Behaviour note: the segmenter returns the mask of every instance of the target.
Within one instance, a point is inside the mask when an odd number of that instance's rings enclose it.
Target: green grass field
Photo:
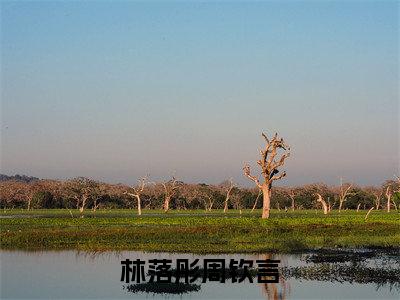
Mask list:
[[[59,250],[70,249],[94,251],[119,250],[130,250],[205,253],[294,252],[312,249],[337,247],[350,248],[358,247],[400,248],[400,213],[396,212],[372,211],[367,220],[363,220],[367,211],[350,211],[334,212],[324,217],[321,211],[307,210],[288,212],[272,210],[271,219],[265,220],[260,219],[261,211],[251,212],[245,209],[241,215],[233,209],[224,215],[220,209],[212,212],[196,211],[171,211],[166,214],[160,211],[144,210],[142,216],[138,217],[135,210],[98,210],[97,212],[87,211],[84,218],[80,218],[78,211],[58,210],[9,210],[0,212],[1,238],[1,249],[42,250]]]

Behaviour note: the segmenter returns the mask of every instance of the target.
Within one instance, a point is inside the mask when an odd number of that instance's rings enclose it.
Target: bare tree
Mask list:
[[[286,144],[284,142],[282,138],[278,138],[277,132],[270,141],[263,132],[262,135],[266,141],[266,145],[264,150],[260,150],[261,159],[257,161],[258,164],[261,168],[263,179],[263,183],[260,182],[258,177],[251,175],[250,165],[246,164],[243,169],[244,175],[254,182],[258,188],[262,191],[263,195],[263,203],[262,218],[269,218],[270,212],[271,190],[273,181],[278,180],[286,176],[286,172],[279,173],[278,168],[284,165],[285,159],[289,157],[290,153],[289,154],[290,147]],[[279,150],[286,151],[281,156],[279,160],[275,160]]]
[[[374,195],[375,199],[375,204],[376,210],[378,210],[380,206],[380,201],[383,193],[382,189],[379,189],[373,188],[371,189],[370,190],[373,195]]]
[[[232,200],[231,200],[233,204],[233,208],[240,211],[239,212],[241,215],[242,213],[242,195],[241,195],[238,193],[234,193],[232,196]]]
[[[334,197],[334,201],[331,205],[330,198],[330,197],[327,198],[328,206],[328,212],[331,212],[337,201],[336,197]]]
[[[386,194],[387,202],[387,212],[390,212],[391,200],[392,194],[391,187],[389,184],[386,189],[385,196]]]
[[[394,207],[397,211],[397,207],[395,199],[397,199],[400,195],[400,181],[398,177],[397,176],[396,180],[386,180],[384,184],[383,185],[383,190],[385,191],[385,195],[387,200],[386,204],[386,208],[387,212],[390,212],[392,202]]]
[[[253,206],[251,211],[252,213],[255,209],[259,198],[262,193],[262,190],[259,190],[259,191]]]
[[[372,206],[368,211],[365,217],[365,219],[366,221],[368,217],[371,212],[374,208],[374,206]]]
[[[226,213],[228,209],[228,203],[230,199],[232,189],[234,188],[234,184],[232,178],[229,181],[229,185],[227,186],[225,186],[226,194],[224,204],[224,213]]]
[[[167,212],[169,209],[170,202],[172,198],[175,194],[179,186],[177,184],[176,178],[174,177],[172,177],[172,179],[166,182],[163,182],[162,184],[164,188],[165,196],[163,206],[164,212]]]
[[[213,205],[215,200],[214,199],[211,195],[207,194],[203,194],[203,197],[202,197],[204,204],[206,213],[207,211],[210,212],[211,212]]]
[[[328,214],[328,206],[326,202],[321,195],[322,194],[317,193],[316,195],[318,196],[317,202],[321,203],[322,205],[323,211],[325,215]]]
[[[137,199],[138,216],[142,214],[141,205],[141,196],[143,193],[146,185],[149,184],[148,179],[148,177],[147,176],[138,180],[138,182],[139,182],[137,187],[131,187],[131,188],[133,192],[124,192],[128,195]]]
[[[94,199],[95,196],[96,198],[98,193],[97,191],[99,184],[95,181],[87,178],[81,177],[76,178],[66,182],[64,192],[68,198],[73,198],[76,202],[76,207],[79,211],[83,218],[83,212],[87,205],[89,200]]]
[[[295,209],[295,199],[296,193],[294,188],[290,188],[288,192],[288,194],[291,200],[291,208],[293,212]]]
[[[339,198],[339,213],[343,207],[344,202],[348,199],[345,198],[350,195],[350,191],[352,187],[352,184],[345,184],[344,186],[343,181],[341,177],[340,181]]]

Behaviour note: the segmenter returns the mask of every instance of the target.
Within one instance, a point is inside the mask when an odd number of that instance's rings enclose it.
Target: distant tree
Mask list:
[[[223,182],[220,186],[223,191],[224,189],[225,194],[224,209],[224,213],[226,213],[228,209],[228,207],[229,201],[231,197],[231,193],[233,189],[235,186],[233,182],[232,178],[228,181]]]
[[[21,206],[25,206],[25,204],[28,200],[30,196],[30,188],[29,184],[21,181],[9,180],[5,181],[0,181],[0,201],[3,208],[12,208]]]
[[[47,209],[51,208],[55,208],[54,198],[50,191],[39,191],[33,195],[32,204],[33,207],[36,208],[47,208]]]
[[[163,207],[164,212],[168,212],[170,208],[170,204],[171,200],[175,195],[179,187],[179,186],[175,177],[172,177],[172,179],[166,182],[163,182],[162,184],[164,188],[165,195]]]
[[[288,190],[288,194],[291,200],[291,210],[294,211],[295,209],[295,200],[297,189],[295,188],[289,188]]]
[[[364,191],[369,194],[373,196],[374,199],[375,209],[378,210],[380,209],[380,201],[383,194],[383,190],[382,188],[378,188],[373,186],[370,186],[365,188],[364,187]]]
[[[145,186],[149,184],[148,179],[148,177],[144,177],[138,180],[138,186],[135,186],[130,188],[131,190],[130,192],[126,191],[125,193],[130,196],[136,198],[137,202],[138,215],[140,215],[142,214],[141,203],[141,197],[144,192]]]
[[[73,199],[75,201],[76,207],[79,211],[82,218],[85,209],[87,206],[89,201],[96,201],[97,197],[100,195],[99,190],[99,183],[95,181],[88,178],[82,177],[78,177],[73,179],[66,182],[63,190],[64,194],[67,198]]]
[[[290,153],[289,154],[290,147],[284,142],[282,138],[278,138],[277,132],[270,141],[264,133],[261,133],[266,142],[265,149],[260,151],[261,159],[257,161],[258,164],[261,168],[261,173],[263,177],[263,182],[259,182],[259,177],[251,175],[250,165],[246,164],[243,169],[244,175],[254,182],[258,188],[262,191],[263,195],[263,201],[262,218],[269,218],[270,214],[271,190],[272,185],[273,181],[278,180],[286,176],[286,172],[279,173],[278,167],[279,168],[284,165],[285,159],[289,157]],[[279,159],[280,160],[275,160],[279,150],[283,150],[284,152]]]
[[[352,186],[353,185],[348,183],[344,184],[343,185],[343,180],[344,179],[340,178],[340,185],[338,193],[339,203],[339,207],[338,209],[340,213],[342,209],[345,201],[347,200],[347,197],[352,193],[350,193]]]
[[[393,180],[387,180],[383,185],[383,191],[384,189],[387,202],[386,200],[386,211],[389,212],[393,203],[394,208],[397,210],[397,205],[394,199],[397,198],[397,192],[399,192],[400,188],[400,180],[397,181]],[[395,197],[392,196],[396,195],[395,196]]]
[[[373,194],[369,192],[366,188],[364,189],[358,186],[353,186],[351,191],[352,191],[350,196],[348,197],[347,204],[346,206],[350,209],[357,209],[358,212],[361,207],[363,208],[366,207],[371,207],[371,205],[374,205],[374,200],[375,198]]]
[[[326,202],[323,198],[321,194],[320,193],[316,193],[317,197],[318,195],[317,202],[321,203],[323,211],[323,212],[325,215],[328,214],[328,206]]]

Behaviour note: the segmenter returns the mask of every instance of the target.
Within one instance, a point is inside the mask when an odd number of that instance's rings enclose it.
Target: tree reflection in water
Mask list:
[[[290,286],[289,282],[286,281],[284,277],[280,276],[279,281],[279,283],[260,283],[261,288],[262,292],[266,299],[271,300],[282,300],[287,298],[287,297],[290,293]],[[277,259],[272,256],[272,254],[264,254],[259,257],[260,260],[275,259]],[[270,278],[265,278],[265,277],[262,279],[272,279]],[[283,263],[287,264],[286,260]],[[281,262],[282,263],[282,259]]]

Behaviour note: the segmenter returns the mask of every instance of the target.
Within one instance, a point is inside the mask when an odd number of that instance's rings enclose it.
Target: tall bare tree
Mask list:
[[[288,194],[291,200],[291,208],[293,212],[295,209],[295,202],[296,190],[295,188],[291,188],[288,190]]]
[[[170,202],[172,198],[175,194],[179,186],[177,185],[177,181],[175,177],[172,177],[172,179],[166,182],[163,182],[162,184],[164,188],[165,196],[163,206],[164,212],[167,212],[169,209]]]
[[[146,177],[143,177],[138,180],[138,186],[134,187],[130,187],[133,192],[128,192],[126,191],[125,193],[130,196],[136,198],[137,201],[138,215],[140,215],[142,214],[141,203],[141,196],[143,193],[146,185],[149,184],[148,179],[147,175]]]
[[[265,149],[260,151],[261,159],[257,161],[258,164],[261,168],[261,173],[264,181],[260,182],[259,177],[251,175],[250,165],[245,164],[243,168],[244,175],[254,182],[258,188],[262,191],[263,195],[263,201],[262,218],[269,218],[270,212],[271,190],[273,181],[278,180],[286,176],[286,172],[279,173],[278,167],[279,168],[284,165],[285,159],[289,157],[290,153],[288,152],[290,148],[283,140],[283,138],[278,138],[277,132],[270,141],[267,136],[263,132],[262,135],[266,142]],[[284,152],[279,159],[276,159],[278,154],[279,149],[284,151]]]
[[[384,184],[383,185],[383,190],[385,191],[385,195],[387,200],[386,205],[386,209],[389,213],[391,208],[392,202],[394,207],[397,211],[397,207],[395,199],[398,199],[400,195],[400,180],[397,176],[396,180],[386,180]]]
[[[226,193],[224,204],[224,213],[226,213],[228,209],[228,203],[230,199],[232,190],[233,190],[234,186],[234,184],[232,178],[231,178],[226,186],[224,186]]]
[[[352,187],[352,184],[343,184],[343,180],[341,177],[340,181],[339,196],[339,212],[342,210],[344,202],[348,199],[345,198],[350,195],[350,191]]]
[[[390,208],[391,204],[392,192],[391,187],[389,184],[386,189],[385,194],[387,199],[387,203],[386,208],[387,206],[387,212],[390,212]]]

